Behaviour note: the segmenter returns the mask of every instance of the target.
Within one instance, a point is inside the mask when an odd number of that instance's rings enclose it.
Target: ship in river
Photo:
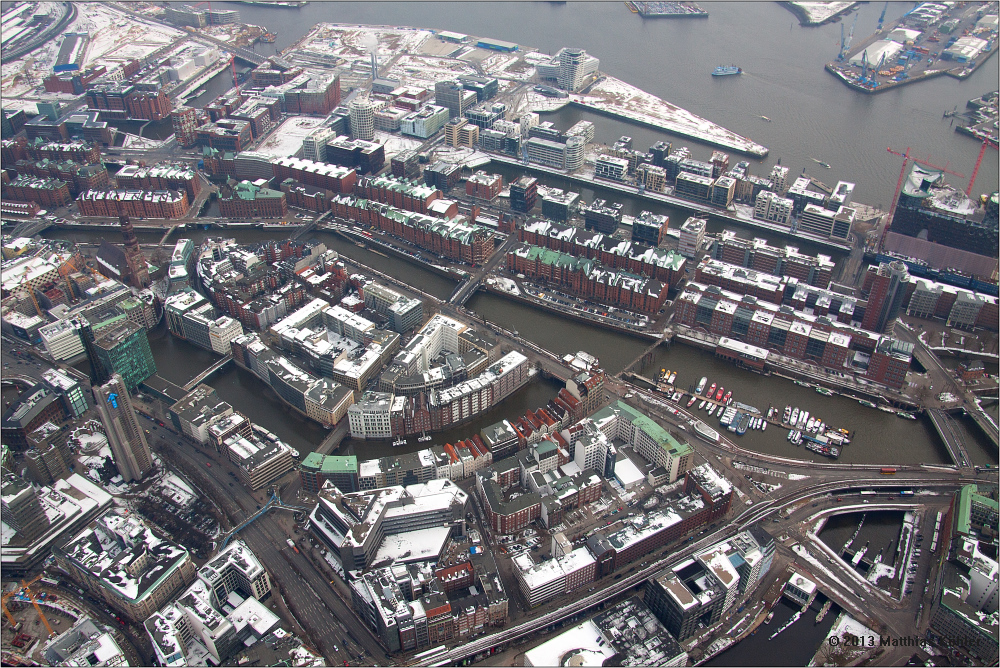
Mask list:
[[[712,72],[712,76],[724,76],[739,75],[743,73],[743,69],[734,65],[729,66],[719,66]]]

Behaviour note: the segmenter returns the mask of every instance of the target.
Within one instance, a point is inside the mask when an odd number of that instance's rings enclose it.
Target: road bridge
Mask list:
[[[23,237],[29,238],[41,233],[54,223],[51,221],[40,219],[33,219],[31,220],[25,220],[16,227],[11,234],[16,238]]]
[[[950,457],[955,464],[964,468],[969,466],[969,460],[964,441],[953,423],[954,419],[945,411],[941,409],[928,409],[927,413],[930,418],[935,429],[945,445]]]
[[[203,371],[182,387],[186,392],[189,392],[206,379],[233,361],[232,355],[229,354],[216,362],[211,366]]]
[[[516,234],[509,234],[501,246],[495,249],[491,256],[480,270],[471,275],[458,286],[447,302],[461,308],[477,290],[483,279],[491,273],[500,263],[505,261],[506,254],[510,248],[518,242]]]

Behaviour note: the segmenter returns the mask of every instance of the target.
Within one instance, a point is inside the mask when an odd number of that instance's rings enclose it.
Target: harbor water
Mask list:
[[[599,58],[601,71],[631,84],[770,148],[766,160],[750,160],[752,173],[765,176],[779,159],[795,176],[804,169],[830,186],[843,179],[858,184],[853,199],[888,210],[902,163],[884,148],[889,146],[902,152],[909,146],[917,156],[970,176],[981,146],[979,141],[955,132],[952,119],[943,118],[943,112],[965,108],[966,101],[998,88],[1000,69],[990,62],[964,81],[945,76],[870,96],[850,90],[822,68],[839,53],[840,23],[805,28],[779,3],[712,2],[708,20],[682,21],[641,18],[619,2],[557,3],[466,3],[460,12],[448,2],[364,3],[311,3],[297,10],[220,2],[218,6],[238,10],[244,22],[264,26],[278,34],[275,44],[257,44],[254,49],[265,56],[293,45],[318,22],[408,26],[450,31],[505,40],[552,53],[565,46],[578,47]],[[875,31],[883,3],[861,4],[854,38],[857,43]],[[995,189],[999,176],[997,152],[987,152],[978,175],[976,193]],[[636,148],[647,148],[652,131],[629,124],[623,133],[636,138]],[[673,145],[689,145],[697,159],[707,159],[713,148],[678,136]],[[909,2],[890,2],[885,25],[890,25],[914,6]],[[745,74],[731,77],[711,77],[712,68],[721,63],[741,66]],[[598,124],[598,140],[617,139],[618,128],[605,130]],[[964,191],[967,180],[947,177]],[[747,158],[730,153],[731,163]]]

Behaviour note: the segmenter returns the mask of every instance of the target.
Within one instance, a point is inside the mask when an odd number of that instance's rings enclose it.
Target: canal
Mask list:
[[[816,623],[815,619],[826,598],[819,594],[811,607],[793,624],[772,640],[770,636],[787,622],[800,608],[783,597],[773,608],[774,616],[769,624],[761,624],[754,633],[701,665],[708,666],[803,666],[810,665],[810,661],[833,626],[840,612],[840,607],[834,604],[821,622]],[[735,620],[740,615],[732,615]]]
[[[837,515],[828,520],[819,535],[820,539],[835,552],[842,557],[845,546],[858,531],[850,545],[850,550],[856,551],[866,546],[865,559],[874,559],[881,551],[883,564],[894,565],[899,543],[900,533],[903,523],[903,511],[874,511],[865,513],[856,512]],[[867,567],[861,564],[856,569],[862,576],[866,574]],[[888,589],[888,580],[880,580],[880,586]],[[861,529],[857,531],[862,520]]]
[[[685,389],[696,384],[702,375],[734,392],[734,399],[759,407],[794,405],[821,417],[826,423],[855,433],[852,443],[842,448],[841,463],[949,464],[946,450],[926,417],[911,422],[861,405],[842,396],[826,397],[777,376],[764,377],[735,367],[706,352],[683,344],[657,347],[652,361],[641,373],[654,378],[661,368],[678,372],[677,386]],[[490,321],[518,330],[521,336],[559,355],[583,350],[595,354],[610,373],[618,373],[649,346],[646,340],[573,321],[493,294],[479,292],[465,306]],[[323,430],[291,415],[276,398],[259,403],[263,386],[251,374],[231,368],[213,378],[221,396],[239,410],[251,410],[261,424],[292,444],[317,443],[323,438]],[[313,235],[338,252],[445,300],[454,291],[455,283],[414,263],[363,249],[327,231]],[[150,339],[161,375],[182,385],[212,362],[211,354],[168,336],[158,339],[156,334]],[[751,431],[741,437],[732,436],[740,447],[763,453],[814,461],[829,461],[786,441],[787,431],[772,427],[765,432]],[[528,410],[543,406],[558,391],[538,381],[529,387],[520,403],[500,406],[479,428],[477,422],[448,433],[448,439],[465,438],[501,418],[515,419]],[[197,243],[210,236],[234,237],[243,244],[274,238],[274,233],[263,230],[185,230],[170,239],[191,238]],[[998,451],[975,426],[960,422],[968,428],[967,447],[974,464],[998,464]],[[44,236],[93,243],[100,238],[97,232],[48,232]],[[138,232],[143,243],[158,241],[156,232]],[[380,448],[369,443],[356,447],[371,450]]]

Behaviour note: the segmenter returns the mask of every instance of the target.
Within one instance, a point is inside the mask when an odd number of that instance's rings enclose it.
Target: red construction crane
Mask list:
[[[925,160],[919,159],[910,155],[910,146],[906,149],[905,153],[901,153],[888,146],[887,151],[893,154],[904,158],[888,217],[881,234],[877,250],[880,252],[883,248],[885,236],[892,222],[897,205],[902,184],[906,174],[906,170],[909,161],[911,161],[958,177],[964,179],[964,175],[960,174],[949,169],[947,164],[943,167],[936,165]]]
[[[989,138],[984,138],[982,144],[976,163],[968,184],[965,194],[970,197],[985,152],[987,147],[990,146],[996,149],[997,147],[990,142]]]

